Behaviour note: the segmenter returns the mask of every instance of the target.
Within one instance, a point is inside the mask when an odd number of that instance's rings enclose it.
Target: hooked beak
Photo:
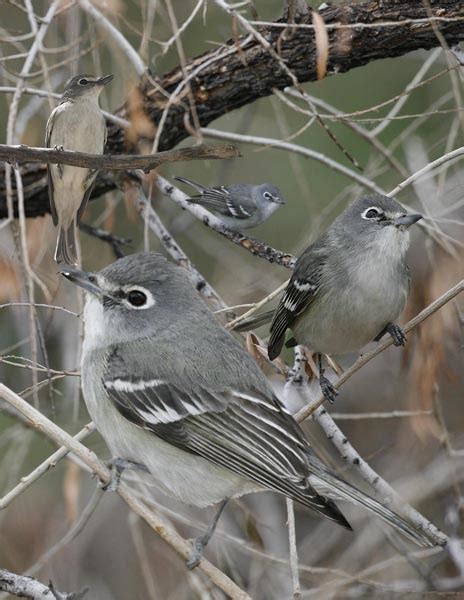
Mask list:
[[[277,203],[275,204],[283,205],[285,204],[285,200],[284,200],[278,196],[272,196],[272,202]]]
[[[107,76],[101,77],[96,81],[96,85],[103,86],[107,85],[109,83],[114,79],[114,74],[113,76],[112,74]]]
[[[96,283],[96,279],[94,274],[82,271],[73,266],[67,265],[61,267],[59,271],[62,275],[72,282],[86,290],[86,291],[99,297],[106,295],[100,287]]]
[[[394,220],[392,223],[395,227],[399,227],[408,228],[424,217],[420,214],[406,214]]]

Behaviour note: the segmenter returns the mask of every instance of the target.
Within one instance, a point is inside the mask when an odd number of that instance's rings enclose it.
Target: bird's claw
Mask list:
[[[203,551],[209,540],[204,538],[207,536],[201,535],[193,540],[193,549],[192,553],[189,558],[186,562],[186,565],[189,570],[192,570],[199,565],[200,562],[203,555]]]
[[[105,491],[117,491],[119,487],[121,478],[123,471],[127,469],[140,470],[147,472],[149,471],[145,465],[118,457],[115,457],[111,462],[111,476],[110,480],[106,483],[101,483],[101,488]]]
[[[54,150],[62,152],[63,150],[64,152],[64,146],[62,145],[54,145]]]
[[[329,403],[333,404],[338,394],[338,392],[331,382],[326,377],[322,375],[319,379],[320,388],[324,397]]]
[[[393,344],[396,346],[404,346],[407,339],[405,334],[402,328],[398,325],[394,323],[390,323],[386,328],[386,330],[391,336],[393,340]]]

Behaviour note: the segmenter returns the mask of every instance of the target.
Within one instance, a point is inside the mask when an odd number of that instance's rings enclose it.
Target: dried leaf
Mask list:
[[[314,11],[312,14],[312,21],[314,26],[316,50],[316,65],[317,79],[320,80],[324,78],[327,72],[327,68],[329,52],[329,40],[327,31],[324,20],[319,13]]]

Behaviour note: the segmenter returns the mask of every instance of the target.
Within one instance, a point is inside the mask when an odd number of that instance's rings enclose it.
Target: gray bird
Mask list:
[[[291,279],[275,312],[271,311],[259,315],[236,329],[242,330],[263,324],[272,318],[268,348],[269,359],[273,360],[281,353],[287,329],[292,331],[294,338],[288,341],[286,346],[304,345],[318,354],[321,388],[328,401],[334,401],[337,391],[323,374],[321,354],[344,354],[358,351],[365,345],[389,332],[395,345],[404,345],[406,338],[401,328],[394,323],[404,308],[409,294],[411,276],[404,258],[409,245],[409,227],[423,217],[419,214],[407,214],[401,205],[392,199],[381,195],[371,195],[357,200],[338,216],[317,241],[309,246],[297,260]]]
[[[99,106],[99,96],[104,86],[113,80],[113,75],[98,77],[82,74],[74,77],[67,83],[59,104],[52,112],[47,122],[45,143],[46,147],[96,154],[103,154],[107,136],[105,120]],[[55,256],[55,262],[60,263],[77,264],[77,257],[75,237],[77,226],[87,204],[93,184],[98,173],[96,169],[83,168],[59,164],[48,164],[48,182],[50,205],[54,225],[59,227]]]
[[[173,178],[195,188],[200,194],[188,198],[191,202],[196,203],[218,214],[226,226],[232,229],[237,230],[252,228],[262,223],[274,213],[277,208],[285,203],[278,188],[271,184],[265,183],[259,185],[243,184],[235,184],[230,186],[206,187],[186,178],[177,176]]]
[[[350,525],[332,500],[318,490],[361,504],[420,545],[433,545],[425,534],[417,531],[401,517],[330,472],[316,456],[299,426],[276,396],[255,361],[218,322],[199,297],[185,271],[154,252],[126,256],[97,273],[85,273],[74,267],[61,267],[62,274],[89,292],[84,312],[85,328],[81,369],[83,394],[89,413],[110,449],[118,468],[135,465],[148,470],[162,490],[188,504],[204,507],[219,502],[223,503],[207,534],[198,539],[189,566],[197,564],[227,499],[258,491],[273,490],[297,501],[349,529]]]

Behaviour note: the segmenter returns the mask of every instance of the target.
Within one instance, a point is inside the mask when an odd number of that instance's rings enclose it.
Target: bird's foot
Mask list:
[[[224,499],[221,503],[217,512],[216,513],[205,534],[201,535],[194,539],[193,544],[193,550],[190,558],[186,561],[186,565],[189,570],[194,569],[200,562],[205,548],[213,535],[220,517],[226,505],[228,500]]]
[[[62,145],[54,145],[54,150],[62,152],[63,150],[64,152],[64,146]]]
[[[402,328],[398,325],[394,323],[389,323],[386,328],[385,331],[389,333],[393,340],[393,344],[396,346],[404,346],[407,338]]]
[[[338,394],[338,392],[331,382],[322,374],[319,379],[320,388],[324,397],[329,403],[333,404]]]
[[[148,472],[147,467],[143,464],[128,460],[119,457],[115,457],[111,462],[111,477],[110,481],[102,485],[101,486],[103,490],[108,491],[117,491],[120,484],[121,477],[124,470],[128,469],[137,470]]]
[[[192,553],[189,558],[186,562],[186,565],[189,570],[193,570],[200,562],[203,555],[204,549],[207,545],[209,541],[209,537],[205,534],[197,537],[193,541],[193,549]]]

